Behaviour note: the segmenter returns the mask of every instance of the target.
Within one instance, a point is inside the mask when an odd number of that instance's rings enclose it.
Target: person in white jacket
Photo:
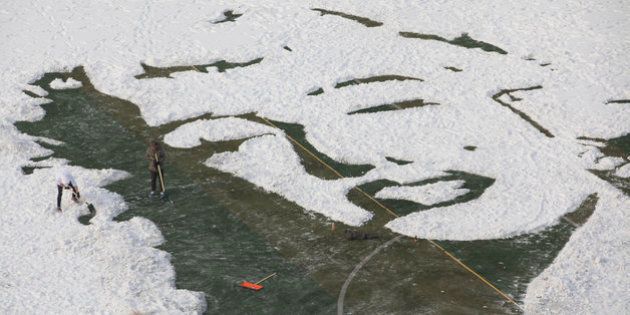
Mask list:
[[[80,194],[78,186],[74,178],[67,169],[61,169],[57,175],[56,182],[58,190],[57,199],[57,211],[62,211],[61,206],[61,201],[64,188],[65,189],[72,189],[72,200],[78,203],[79,202]]]

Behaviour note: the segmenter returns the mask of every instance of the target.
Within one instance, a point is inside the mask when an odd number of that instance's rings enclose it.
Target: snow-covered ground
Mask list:
[[[462,181],[445,181],[421,186],[407,187],[388,187],[381,190],[374,196],[378,198],[384,198],[408,200],[414,201],[426,205],[432,205],[453,199],[461,195],[466,194],[469,190],[459,188],[466,182]]]
[[[0,134],[0,163],[2,198],[0,210],[0,288],[1,312],[5,314],[24,314],[109,313],[130,314],[134,312],[179,312],[188,313],[201,312],[205,307],[205,299],[202,293],[174,289],[175,274],[170,262],[169,254],[153,248],[164,241],[160,232],[154,224],[146,219],[137,217],[125,222],[112,222],[112,218],[127,208],[122,197],[99,187],[128,176],[125,172],[113,170],[92,170],[67,166],[68,161],[51,158],[35,163],[28,161],[32,157],[44,157],[52,153],[33,141],[62,145],[54,141],[22,135],[11,125],[3,125]],[[79,223],[76,218],[89,212],[87,206],[73,203],[66,192],[61,206],[64,212],[57,212],[55,202],[56,191],[55,178],[57,171],[66,166],[76,178],[82,196],[97,208],[96,215],[87,226]],[[43,167],[28,175],[22,174],[20,165]]]
[[[229,117],[220,119],[206,120],[201,119],[190,123],[184,124],[168,134],[164,138],[165,143],[173,147],[184,148],[189,148],[201,145],[200,139],[208,141],[223,141],[239,139],[262,135],[267,133],[272,134],[277,131],[269,127],[239,118]]]
[[[288,3],[276,0],[199,2],[147,1],[90,2],[65,0],[46,3],[35,1],[7,1],[0,10],[0,40],[4,48],[0,53],[0,174],[1,209],[0,214],[2,269],[0,297],[6,310],[61,311],[191,311],[204,309],[200,294],[174,289],[172,268],[165,253],[152,248],[162,240],[159,232],[151,223],[139,218],[126,223],[112,223],[112,216],[126,207],[120,197],[97,187],[122,176],[118,171],[74,169],[84,191],[106,211],[98,215],[93,226],[82,226],[72,219],[81,211],[77,207],[58,215],[49,206],[54,170],[69,161],[49,161],[51,167],[24,176],[19,169],[44,152],[32,138],[19,134],[12,124],[19,120],[38,120],[45,112],[38,106],[46,101],[44,91],[28,84],[49,71],[67,71],[82,65],[97,90],[136,103],[148,124],[156,125],[209,113],[227,116],[256,112],[258,116],[304,125],[307,140],[323,153],[345,164],[372,164],[376,168],[361,177],[325,181],[307,174],[283,132],[269,127],[236,119],[195,121],[164,137],[172,146],[193,147],[203,138],[210,141],[254,137],[244,142],[239,151],[207,157],[206,165],[241,176],[306,208],[354,226],[369,221],[373,214],[352,204],[344,197],[352,187],[382,178],[405,184],[437,177],[453,169],[496,179],[480,198],[467,202],[410,214],[388,222],[387,227],[400,234],[425,238],[464,240],[501,238],[536,231],[554,224],[594,191],[601,197],[593,217],[575,233],[551,266],[530,285],[525,307],[534,314],[549,310],[561,313],[598,311],[613,313],[630,309],[628,267],[629,199],[586,169],[615,169],[619,177],[627,177],[628,158],[603,158],[596,144],[576,140],[580,137],[611,138],[630,133],[630,107],[623,103],[605,103],[611,99],[630,99],[630,58],[626,57],[630,44],[630,3],[622,0],[584,1],[402,1],[318,1]],[[209,64],[216,61],[243,62],[263,57],[259,64],[218,72],[215,67],[206,67],[207,72],[187,71],[172,73],[170,78],[135,79],[144,72],[141,63],[156,67]],[[442,41],[402,37],[399,32],[430,34],[451,40],[466,32],[471,38],[498,46],[508,54],[456,46]],[[418,99],[437,105],[348,116],[352,111]],[[423,79],[367,83],[335,88],[339,82],[381,75],[396,75]],[[366,17],[384,24],[370,27],[343,17],[310,10],[320,8]],[[235,21],[214,24],[227,9],[244,14]],[[413,162],[403,166],[385,160],[386,155]],[[77,88],[75,81],[57,82],[53,88]],[[96,302],[79,298],[85,291],[100,296]],[[536,88],[512,92],[493,99],[502,89]],[[28,302],[30,293],[50,297]],[[456,197],[458,187],[451,187],[446,196]],[[324,94],[306,95],[322,86]],[[32,99],[23,89],[43,97]],[[13,194],[30,196],[27,203]],[[620,295],[604,294],[614,289]],[[151,267],[133,268],[144,263]]]
[[[553,264],[542,273],[529,285],[525,301],[525,312],[534,314],[627,314],[629,309],[630,286],[628,284],[628,274],[630,270],[630,256],[627,251],[630,246],[630,218],[628,214],[629,199],[616,192],[606,192],[600,195],[600,201],[588,224],[577,230],[555,260]]]
[[[70,89],[79,88],[83,85],[80,82],[72,78],[68,78],[66,81],[60,80],[62,79],[57,78],[50,83],[50,87],[54,89]]]

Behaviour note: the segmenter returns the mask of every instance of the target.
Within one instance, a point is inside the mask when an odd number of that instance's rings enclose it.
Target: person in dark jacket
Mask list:
[[[152,140],[149,145],[146,152],[146,158],[148,161],[148,168],[150,172],[151,184],[151,196],[155,195],[156,187],[156,182],[159,176],[158,171],[158,167],[161,172],[162,180],[160,181],[161,193],[162,197],[164,195],[165,187],[162,186],[162,182],[164,178],[164,169],[165,153],[159,141],[156,140]]]

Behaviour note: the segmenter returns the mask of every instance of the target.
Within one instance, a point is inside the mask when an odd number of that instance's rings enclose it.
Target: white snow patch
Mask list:
[[[570,239],[551,265],[540,274],[528,287],[524,303],[526,313],[533,314],[627,314],[630,309],[630,278],[628,274],[630,265],[630,199],[617,191],[610,189],[599,193],[599,201],[593,214],[586,224],[574,232]]]
[[[56,146],[59,146],[64,144],[64,142],[58,140],[45,137],[33,137],[34,140],[40,142]]]
[[[466,182],[459,180],[454,181],[444,181],[418,186],[387,187],[380,190],[375,196],[377,198],[400,199],[413,201],[425,205],[431,205],[450,200],[467,193],[469,189],[459,189]]]
[[[592,169],[599,170],[611,170],[624,163],[625,161],[623,158],[619,157],[603,157],[598,160],[596,164],[592,167]]]
[[[290,201],[295,202],[307,210],[320,213],[334,220],[340,221],[353,226],[358,226],[366,222],[372,217],[371,213],[349,202],[345,197],[346,193],[355,185],[356,181],[351,179],[343,179],[328,181],[317,178],[306,173],[297,156],[293,151],[290,143],[284,137],[267,135],[248,140],[242,144],[237,152],[227,152],[214,155],[205,162],[206,165],[224,171],[229,172],[246,179],[268,191],[280,194]]]
[[[53,89],[59,90],[68,89],[74,89],[82,87],[82,83],[72,78],[68,78],[65,82],[61,79],[60,78],[56,78],[50,83],[50,87]]]
[[[598,147],[593,146],[589,146],[586,150],[579,153],[578,156],[580,156],[582,164],[585,169],[590,169],[594,168],[599,160],[605,156],[600,150]]]
[[[31,92],[40,97],[44,97],[48,95],[48,92],[41,87],[39,86],[27,84],[23,86],[23,89],[27,91]]]
[[[630,178],[630,163],[628,163],[620,167],[616,170],[614,175],[621,178]]]
[[[104,310],[114,313],[153,312],[168,313],[172,312],[199,313],[206,307],[203,294],[174,289],[175,276],[168,253],[152,248],[164,242],[161,234],[153,223],[143,218],[134,218],[125,222],[112,222],[112,217],[127,209],[122,197],[99,187],[129,175],[123,172],[111,170],[88,170],[72,166],[71,171],[76,177],[84,199],[94,204],[98,212],[87,227],[77,222],[77,217],[88,213],[86,205],[73,203],[66,193],[62,203],[63,212],[59,213],[55,210],[56,187],[54,177],[59,165],[46,169],[37,169],[30,175],[22,175],[19,170],[8,168],[4,165],[2,169],[4,180],[0,185],[0,190],[5,191],[0,219],[0,250],[3,254],[0,260],[0,298],[3,302],[1,309],[7,313],[37,313],[41,310],[52,313],[98,313]]]
[[[225,141],[246,138],[261,135],[267,133],[276,134],[276,129],[240,118],[229,117],[225,118],[206,120],[203,119],[182,125],[173,131],[167,134],[164,138],[165,143],[173,147],[184,148],[191,148],[201,145],[200,139],[216,142],[217,141]]]

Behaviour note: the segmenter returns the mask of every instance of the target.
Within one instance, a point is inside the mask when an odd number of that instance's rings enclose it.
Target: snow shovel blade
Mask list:
[[[240,284],[241,287],[250,289],[256,291],[262,290],[263,286],[259,284],[277,275],[274,273],[270,275],[266,277],[255,283],[244,281]]]
[[[95,213],[96,211],[96,210],[93,204],[89,203],[86,202],[88,209],[90,212],[91,213]]]
[[[249,282],[247,281],[243,281],[240,285],[241,287],[249,289],[256,291],[262,290],[263,286],[258,284]]]

